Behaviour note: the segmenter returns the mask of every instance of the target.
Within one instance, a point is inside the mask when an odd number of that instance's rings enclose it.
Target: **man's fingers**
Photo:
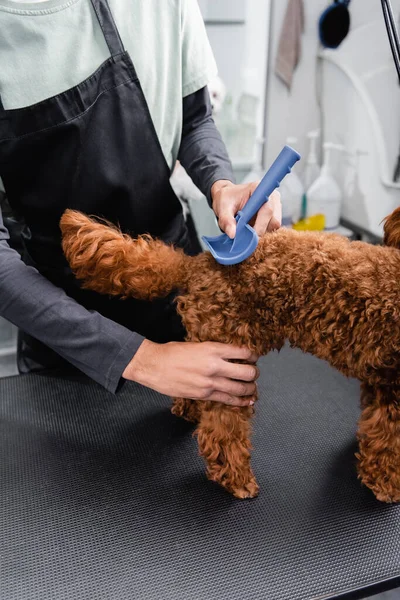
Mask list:
[[[258,213],[254,224],[254,228],[258,235],[260,236],[264,235],[267,231],[270,232],[274,231],[280,227],[282,219],[282,208],[279,191],[274,191],[271,195],[269,201],[261,207]]]
[[[243,398],[232,396],[223,392],[214,392],[207,400],[209,401],[222,403],[223,404],[238,407],[244,407],[253,405],[256,401],[256,397],[252,396]]]
[[[273,216],[269,224],[268,231],[273,231],[280,228],[282,221],[282,207],[281,196],[278,190],[275,190],[271,196],[271,203],[272,201],[271,207],[273,207]]]
[[[271,208],[268,203],[262,206],[257,215],[254,225],[254,229],[259,237],[266,233],[270,225],[270,223],[273,218],[273,212]]]
[[[249,197],[253,194],[255,190],[258,186],[260,182],[261,181],[255,181],[248,185],[249,193]]]
[[[272,232],[277,230],[281,227],[282,219],[280,218],[279,220],[274,217],[273,216],[269,223],[267,230],[268,232]]]
[[[227,360],[229,359],[233,360],[233,359],[246,361],[248,363],[256,363],[260,357],[257,353],[247,348],[234,346],[234,345],[223,344],[219,344],[216,348],[220,357]]]
[[[219,227],[232,239],[236,236],[236,214],[245,204],[258,186],[259,182],[253,182],[251,183],[239,186],[230,186],[225,190],[222,191],[224,197],[220,204],[220,207],[217,214]]]
[[[238,397],[245,397],[254,396],[257,391],[257,385],[253,382],[247,382],[234,380],[223,377],[217,377],[213,379],[213,386],[216,391],[225,393],[231,396]]]
[[[227,378],[239,381],[250,382],[254,382],[259,378],[260,372],[258,368],[253,364],[246,364],[234,363],[223,361],[221,375]]]

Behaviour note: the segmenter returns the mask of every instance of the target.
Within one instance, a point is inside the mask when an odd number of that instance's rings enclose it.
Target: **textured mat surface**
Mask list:
[[[355,434],[358,415],[358,383],[346,380],[322,362],[287,349],[279,355],[273,353],[261,362],[260,400],[254,422],[253,465],[262,490],[259,499],[239,502],[206,480],[190,425],[169,414],[169,400],[134,385],[128,385],[115,397],[90,382],[30,376],[0,380],[0,600],[122,600],[141,599],[180,600],[303,600],[327,598],[400,575],[400,507],[383,505],[357,483],[354,466]]]

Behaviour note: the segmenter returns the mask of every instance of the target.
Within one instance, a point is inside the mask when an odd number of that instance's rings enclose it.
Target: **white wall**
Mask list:
[[[267,136],[266,145],[266,162],[270,163],[280,151],[288,136],[293,136],[299,139],[299,151],[304,155],[304,147],[302,142],[305,132],[319,127],[319,115],[316,98],[315,83],[315,77],[316,57],[318,49],[316,26],[318,16],[327,4],[327,0],[305,0],[305,31],[302,38],[302,54],[300,63],[295,73],[291,93],[286,87],[274,74],[278,43],[287,4],[286,0],[272,0],[271,47],[269,85],[266,113]]]
[[[305,136],[308,131],[319,128],[320,118],[317,100],[316,79],[316,58],[320,47],[318,37],[317,23],[322,12],[331,2],[331,0],[304,0],[305,12],[305,30],[302,40],[302,58],[295,74],[292,89],[290,93],[282,82],[275,76],[274,71],[278,41],[287,4],[287,0],[272,0],[271,52],[270,61],[269,87],[266,112],[267,135],[266,148],[266,163],[270,163],[280,151],[288,136],[297,137],[299,141],[298,150],[305,156],[306,144]],[[353,0],[349,6],[352,22],[352,28],[358,28],[374,19],[383,19],[380,0]],[[397,16],[400,5],[399,0],[391,0]]]
[[[246,52],[244,68],[242,73],[243,81],[243,88],[245,92],[252,93],[260,98],[259,133],[260,137],[264,134],[264,127],[265,113],[267,102],[266,94],[267,90],[267,74],[269,58],[269,35],[271,12],[271,0],[247,0],[246,5],[246,31],[245,48]]]
[[[199,4],[206,22],[207,32],[217,63],[220,75],[233,99],[235,105],[243,91],[259,97],[260,101],[257,119],[259,136],[263,134],[266,102],[266,80],[267,76],[270,16],[270,0],[199,0]],[[207,25],[210,20],[212,24]]]

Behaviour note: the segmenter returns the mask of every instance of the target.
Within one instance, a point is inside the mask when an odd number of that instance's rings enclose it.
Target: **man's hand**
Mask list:
[[[211,189],[212,205],[220,227],[232,240],[235,236],[236,230],[236,224],[235,217],[238,211],[243,208],[258,185],[259,181],[247,184],[236,185],[228,181],[221,180],[214,183]],[[282,218],[282,209],[279,191],[275,190],[270,197],[269,201],[261,207],[252,224],[259,237],[268,231],[272,232],[280,227]]]
[[[208,401],[213,401],[235,406],[246,406],[254,404],[256,397],[256,380],[259,375],[259,371],[255,364],[259,357],[250,350],[213,342],[196,343],[186,342],[173,342],[165,344],[156,344],[145,339],[132,360],[123,373],[125,379],[131,380],[169,396]],[[240,364],[228,362],[233,359],[241,359],[250,364]]]

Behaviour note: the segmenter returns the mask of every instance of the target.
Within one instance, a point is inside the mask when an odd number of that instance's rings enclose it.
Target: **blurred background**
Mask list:
[[[206,27],[219,69],[219,78],[210,84],[210,92],[214,102],[214,117],[230,152],[237,182],[260,178],[287,142],[302,154],[302,160],[281,186],[285,225],[301,228],[327,228],[351,236],[379,243],[382,233],[382,219],[400,204],[400,88],[379,0],[342,0],[348,15],[332,13],[333,0],[199,0]],[[189,185],[186,194],[199,234],[219,232],[212,214],[196,193],[189,193]],[[397,23],[400,11],[400,0],[391,0]],[[320,19],[324,14],[325,19],[320,29]]]

